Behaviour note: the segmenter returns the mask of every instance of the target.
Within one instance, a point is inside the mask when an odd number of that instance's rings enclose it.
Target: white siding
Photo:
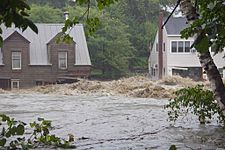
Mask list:
[[[171,42],[174,41],[182,41],[184,40],[179,37],[168,37],[168,42],[167,46],[168,51],[167,55],[168,61],[167,60],[168,67],[174,67],[172,66],[179,67],[199,67],[201,66],[199,60],[197,56],[197,52],[193,53],[192,52],[188,53],[172,53],[171,50]],[[194,41],[193,38],[189,38],[189,39],[186,40],[188,41]]]
[[[152,48],[150,53],[149,62],[149,70],[150,76],[152,73],[151,72],[151,68],[154,67],[154,64],[158,64],[158,52],[156,50],[156,45],[158,42],[158,32],[157,32],[154,43],[153,42]],[[158,75],[158,71],[156,71],[156,76],[154,77],[155,76],[151,76],[152,78],[153,79],[157,79]]]

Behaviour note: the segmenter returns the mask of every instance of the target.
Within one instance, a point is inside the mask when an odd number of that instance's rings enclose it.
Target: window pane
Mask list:
[[[13,59],[13,65],[12,63],[14,70],[15,68],[19,69],[20,67],[20,59]]]
[[[190,52],[190,41],[185,41],[185,52]]]
[[[21,52],[12,52],[12,69],[21,69]]]
[[[16,80],[12,81],[11,82],[11,88],[14,89],[19,88],[19,81],[14,81]]]
[[[62,69],[66,69],[67,67],[67,52],[59,52],[58,54],[59,68]]]
[[[177,42],[173,41],[172,44],[172,52],[177,52]]]
[[[179,41],[178,44],[178,52],[183,52],[184,44],[183,46],[183,41]]]

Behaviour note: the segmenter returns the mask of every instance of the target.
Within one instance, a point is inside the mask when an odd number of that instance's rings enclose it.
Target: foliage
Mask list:
[[[43,6],[48,5],[55,8],[60,8],[65,7],[68,3],[69,5],[70,0],[28,0],[28,3],[31,4],[37,4]]]
[[[44,118],[38,118],[38,122],[34,122],[30,123],[29,127],[33,130],[29,138],[27,138],[26,131],[28,127],[26,123],[19,121],[17,121],[13,118],[11,118],[1,113],[0,118],[0,130],[1,128],[0,137],[0,150],[1,148],[12,149],[25,149],[36,148],[48,145],[48,146],[52,146],[66,148],[75,148],[75,146],[69,143],[73,141],[73,137],[71,134],[68,141],[60,138],[55,135],[50,135],[50,131],[52,128],[51,121],[43,119]]]
[[[186,29],[182,31],[182,37],[187,38],[192,36],[196,34],[197,32],[198,36],[193,46],[197,49],[198,52],[204,53],[208,51],[209,47],[212,47],[217,54],[220,50],[221,52],[225,46],[225,9],[224,0],[199,0],[198,2],[197,9],[200,15],[199,19],[195,21]]]
[[[32,4],[31,6],[31,10],[29,12],[30,16],[29,17],[33,22],[38,23],[62,23],[64,21],[63,14],[62,10],[60,9],[51,7],[47,5],[42,6],[40,5]]]
[[[179,90],[175,92],[176,97],[174,99],[170,99],[169,104],[164,107],[167,109],[169,109],[168,113],[170,121],[176,121],[178,117],[185,113],[190,112],[199,117],[200,124],[201,123],[206,123],[207,121],[212,119],[214,115],[218,115],[218,119],[221,123],[225,123],[225,117],[217,104],[213,97],[213,93],[211,91],[203,89],[203,85],[196,85],[198,86],[185,88]]]
[[[6,27],[11,27],[13,23],[17,29],[18,28],[19,28],[23,30],[23,31],[27,29],[27,27],[30,27],[34,32],[38,33],[38,30],[34,23],[29,19],[28,18],[29,14],[25,11],[30,10],[30,6],[27,4],[25,0],[1,0],[0,9],[0,25],[4,23]],[[2,45],[3,40],[1,36],[0,37],[0,48]],[[2,34],[2,30],[0,27],[0,35]]]
[[[175,145],[171,145],[169,149],[170,150],[177,150],[177,147]]]
[[[108,14],[105,13],[104,16],[101,16],[102,23],[100,27],[94,36],[88,38],[89,48],[92,60],[92,62],[96,68],[101,69],[102,71],[102,76],[108,78],[114,78],[119,77],[124,75],[128,72],[129,68],[129,60],[134,57],[134,50],[129,40],[130,34],[126,31],[128,30],[128,26],[127,26],[118,19],[117,18],[113,18]]]
[[[157,28],[156,21],[160,9],[164,6],[172,4],[175,0],[126,0],[122,1],[114,0],[76,0],[76,2],[68,0],[28,0],[27,3],[31,5],[31,10],[25,12],[31,16],[26,16],[34,22],[43,23],[58,23],[65,22],[65,26],[62,30],[64,33],[60,39],[64,39],[64,41],[70,41],[71,37],[66,34],[68,29],[69,29],[78,23],[84,23],[87,35],[92,35],[88,40],[88,46],[90,50],[92,62],[94,62],[95,68],[100,69],[110,67],[102,76],[122,76],[137,69],[142,70],[147,70],[149,51],[148,47],[150,42],[153,42]],[[64,22],[63,16],[63,11],[70,11],[70,19]],[[104,55],[99,51],[102,49],[102,45],[104,45]],[[118,53],[116,57],[111,57],[111,53]],[[14,6],[13,2],[7,6],[9,7]],[[104,68],[103,64],[108,64]],[[97,35],[93,36],[93,32]],[[95,40],[98,44],[94,44]],[[94,54],[99,52],[101,54]],[[118,57],[119,59],[115,62]]]

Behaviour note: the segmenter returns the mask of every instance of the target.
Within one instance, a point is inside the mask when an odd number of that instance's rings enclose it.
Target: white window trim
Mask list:
[[[192,40],[170,40],[170,54],[180,55],[191,54],[192,54],[191,50],[190,48],[190,52],[185,52],[185,46],[186,45],[183,45],[183,49],[184,51],[182,52],[178,52],[178,42],[182,41],[183,42],[190,42],[190,47],[192,45],[194,41]],[[177,52],[172,52],[172,42],[177,42]]]
[[[11,89],[19,89],[20,87],[20,80],[18,79],[11,79]],[[13,85],[14,82],[16,82],[18,86],[17,88],[14,88]]]
[[[22,66],[22,56],[21,51],[12,51],[11,55],[12,69],[13,70],[21,70],[22,68],[21,64]],[[13,65],[13,53],[15,52],[19,52],[20,53],[19,57],[20,55],[20,68],[14,68]]]
[[[68,67],[68,52],[66,51],[61,50],[63,51],[58,51],[58,68],[62,70],[66,70]],[[66,68],[61,68],[60,66],[59,53],[66,53]]]

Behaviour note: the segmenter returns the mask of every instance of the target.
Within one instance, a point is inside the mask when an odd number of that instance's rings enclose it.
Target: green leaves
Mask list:
[[[23,135],[25,131],[25,129],[23,125],[19,124],[16,129],[17,136],[18,135]]]
[[[186,38],[191,37],[194,35],[198,35],[198,36],[193,46],[195,47],[198,52],[203,53],[209,50],[209,48],[213,45],[218,48],[215,49],[215,53],[217,53],[222,50],[220,49],[225,46],[225,7],[222,2],[223,1],[207,0],[200,0],[202,1],[198,1],[198,12],[200,15],[199,19],[191,23],[189,27],[181,32],[183,38]]]
[[[4,147],[6,143],[7,140],[5,138],[1,138],[3,139],[0,139],[0,147]]]
[[[171,150],[177,150],[176,146],[174,145],[170,145],[172,146],[168,149]]]
[[[29,15],[27,12],[30,8],[26,1],[24,0],[1,0],[0,9],[0,25],[3,24],[5,24],[6,27],[11,27],[14,23],[15,27],[22,29],[23,31],[28,27],[29,27],[36,33],[38,33],[38,30],[34,23],[27,18]],[[0,38],[0,48],[2,46],[2,42],[3,42],[2,38]],[[0,37],[2,33],[0,31]]]
[[[203,85],[196,85],[198,86],[185,88],[179,90],[175,92],[176,97],[173,99],[169,99],[169,104],[164,107],[167,109],[169,109],[168,114],[170,122],[171,121],[176,121],[178,117],[183,115],[185,113],[189,112],[194,114],[198,116],[199,118],[200,123],[205,123],[208,121],[206,120],[211,120],[216,113],[218,116],[218,120],[225,125],[225,117],[217,104],[214,100],[212,91],[207,90],[203,89]]]
[[[74,141],[69,137],[69,140],[62,139],[56,136],[57,135],[51,135],[50,132],[51,128],[52,130],[51,122],[50,120],[46,120],[43,118],[38,118],[38,122],[34,122],[30,123],[30,127],[33,129],[33,133],[32,133],[27,140],[25,136],[24,137],[25,132],[25,128],[26,124],[20,121],[17,121],[3,114],[0,114],[0,127],[2,127],[2,131],[0,133],[0,150],[1,148],[8,149],[22,149],[37,148],[41,145],[51,145],[56,147],[69,148],[75,148],[75,146],[70,143]]]
[[[197,52],[203,53],[207,52],[209,49],[209,42],[208,37],[207,37],[205,32],[202,32],[196,39],[193,44],[193,47],[199,51]]]
[[[92,34],[96,32],[97,28],[100,26],[100,22],[99,18],[95,17],[93,18],[88,18],[86,22],[87,24],[88,29],[88,33],[92,35]]]

